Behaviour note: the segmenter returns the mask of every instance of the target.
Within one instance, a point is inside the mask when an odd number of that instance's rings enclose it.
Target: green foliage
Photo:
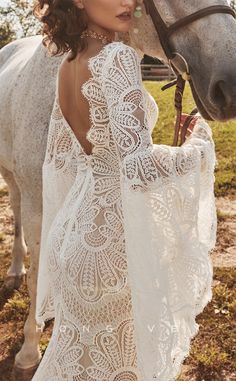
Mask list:
[[[230,217],[229,213],[224,212],[218,208],[217,209],[217,219],[220,223],[220,221],[225,221]]]
[[[42,338],[40,341],[40,345],[39,343],[40,347],[40,350],[42,354],[43,355],[46,350],[49,343],[49,338],[44,338],[46,337]]]
[[[13,309],[18,311],[19,313],[24,312],[25,312],[25,309],[28,308],[29,304],[29,299],[25,300],[21,298],[21,295],[19,291],[15,291],[13,298],[12,298],[5,304],[5,308],[9,308],[9,310],[11,310]]]
[[[8,188],[6,185],[5,187],[1,187],[0,190],[0,197],[2,197],[8,195],[9,191],[8,193]]]
[[[195,347],[192,352],[193,355],[198,362],[207,367],[209,366],[214,367],[218,367],[218,364],[221,364],[221,366],[227,362],[229,355],[226,353],[221,351],[221,348],[219,347],[215,344],[211,344],[205,343],[203,346],[202,344],[200,348]]]
[[[39,33],[40,25],[37,19],[33,16],[32,9],[32,1],[22,0],[9,0],[6,7],[0,7],[0,48],[12,41],[17,37],[22,37],[31,36]]]
[[[235,171],[236,155],[236,119],[225,123],[215,122],[209,123],[212,128],[213,136],[215,142],[217,159],[218,163],[215,172],[216,179],[215,184],[215,192],[216,196],[236,195],[236,175]],[[159,118],[152,135],[154,143],[159,144],[166,144],[171,145],[173,137],[175,116],[174,99],[174,89],[169,89],[163,92],[161,88],[164,82],[145,81],[144,84],[146,88],[152,95],[158,104],[159,110]],[[186,85],[186,90],[183,102],[184,112],[190,112],[195,106],[191,93],[190,87]]]
[[[13,296],[13,297],[8,299],[4,306],[4,309],[0,311],[0,318],[1,322],[7,322],[11,320],[16,320],[23,321],[25,318],[28,312],[29,304],[29,298],[23,299],[21,293],[17,291],[16,290]]]
[[[0,24],[0,49],[4,46],[12,41],[16,38],[16,34],[15,33],[12,29],[12,27],[11,23],[7,20],[5,20],[5,22]]]

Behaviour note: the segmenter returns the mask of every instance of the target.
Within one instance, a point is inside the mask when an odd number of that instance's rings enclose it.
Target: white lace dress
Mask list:
[[[94,146],[91,156],[87,155],[63,116],[59,105],[57,91],[50,123],[45,160],[43,166],[43,216],[37,296],[36,322],[40,325],[55,316],[53,332],[48,347],[32,381],[168,381],[177,379],[184,358],[189,354],[190,339],[199,331],[195,319],[211,298],[212,268],[209,252],[215,244],[216,218],[214,198],[214,179],[215,151],[210,128],[203,120],[199,120],[190,138],[180,147],[153,144],[151,134],[157,120],[158,110],[154,100],[143,87],[140,66],[140,58],[134,49],[121,42],[114,42],[107,45],[94,57],[89,60],[91,78],[82,85],[82,92],[89,102],[91,126],[87,138]]]

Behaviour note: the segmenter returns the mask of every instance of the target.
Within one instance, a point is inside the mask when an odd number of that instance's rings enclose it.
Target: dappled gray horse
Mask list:
[[[49,57],[45,48],[42,44],[40,35],[15,41],[2,49],[0,53],[0,102],[1,106],[0,117],[0,171],[8,185],[10,193],[10,198],[15,220],[15,234],[12,252],[12,262],[7,275],[7,283],[9,287],[14,287],[16,281],[25,274],[23,260],[26,253],[26,241],[31,257],[31,264],[28,274],[27,279],[31,302],[30,312],[24,327],[25,340],[20,352],[16,355],[15,365],[19,368],[27,369],[38,364],[41,357],[38,344],[40,335],[36,330],[34,317],[36,285],[41,228],[42,210],[42,166],[45,153],[49,122],[55,94],[55,79],[58,67],[63,57]],[[236,117],[236,38],[236,23],[232,16],[219,12],[203,16],[198,19],[176,29],[170,36],[169,42],[172,49],[180,54],[173,58],[173,63],[179,71],[185,70],[183,64],[185,59],[191,71],[193,93],[200,111],[204,117],[210,119],[225,120]],[[165,48],[161,43],[152,19],[146,12],[143,17],[135,21],[135,29],[127,36],[117,36],[141,52],[167,60]],[[149,0],[157,9],[162,20],[169,25],[200,9],[217,4],[226,5],[228,1],[220,0],[192,0],[187,2],[183,0]]]

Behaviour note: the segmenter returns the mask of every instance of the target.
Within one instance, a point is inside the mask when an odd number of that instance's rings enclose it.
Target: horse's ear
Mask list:
[[[148,15],[150,14],[149,9],[149,5],[148,1],[150,0],[144,0],[144,4],[147,16]]]

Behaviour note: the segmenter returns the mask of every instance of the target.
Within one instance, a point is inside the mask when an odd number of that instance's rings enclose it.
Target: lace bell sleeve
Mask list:
[[[106,99],[109,118],[109,126],[117,153],[120,169],[120,181],[124,222],[124,231],[128,270],[128,277],[131,287],[132,302],[137,350],[138,367],[142,375],[140,381],[172,381],[181,373],[181,365],[185,357],[189,355],[191,339],[198,333],[198,327],[195,318],[212,298],[212,265],[209,251],[215,246],[216,230],[216,213],[214,191],[215,150],[211,130],[203,119],[199,119],[192,133],[181,147],[153,144],[149,127],[140,67],[140,60],[135,50],[121,43],[109,56],[103,67],[102,88]]]
[[[110,126],[120,160],[123,174],[133,189],[141,188],[143,191],[154,182],[160,179],[176,176],[183,176],[193,170],[198,164],[198,159],[201,155],[201,168],[204,169],[208,158],[207,152],[214,152],[214,144],[211,130],[207,124],[203,119],[199,119],[190,138],[180,147],[175,147],[153,144],[151,134],[148,126],[147,113],[145,109],[145,102],[144,91],[140,66],[140,59],[136,51],[129,46],[123,45],[116,50],[104,68],[103,75],[103,89],[106,98],[109,115]]]
[[[78,162],[75,147],[68,132],[63,126],[59,109],[57,98],[55,99],[49,125],[45,155],[44,161],[42,167],[42,217],[38,273],[36,295],[36,309],[35,318],[37,325],[37,330],[42,331],[45,325],[45,321],[52,319],[55,315],[54,302],[54,293],[48,266],[49,257],[52,249],[48,243],[50,236],[50,232],[56,217],[60,210],[75,180],[78,169]]]

